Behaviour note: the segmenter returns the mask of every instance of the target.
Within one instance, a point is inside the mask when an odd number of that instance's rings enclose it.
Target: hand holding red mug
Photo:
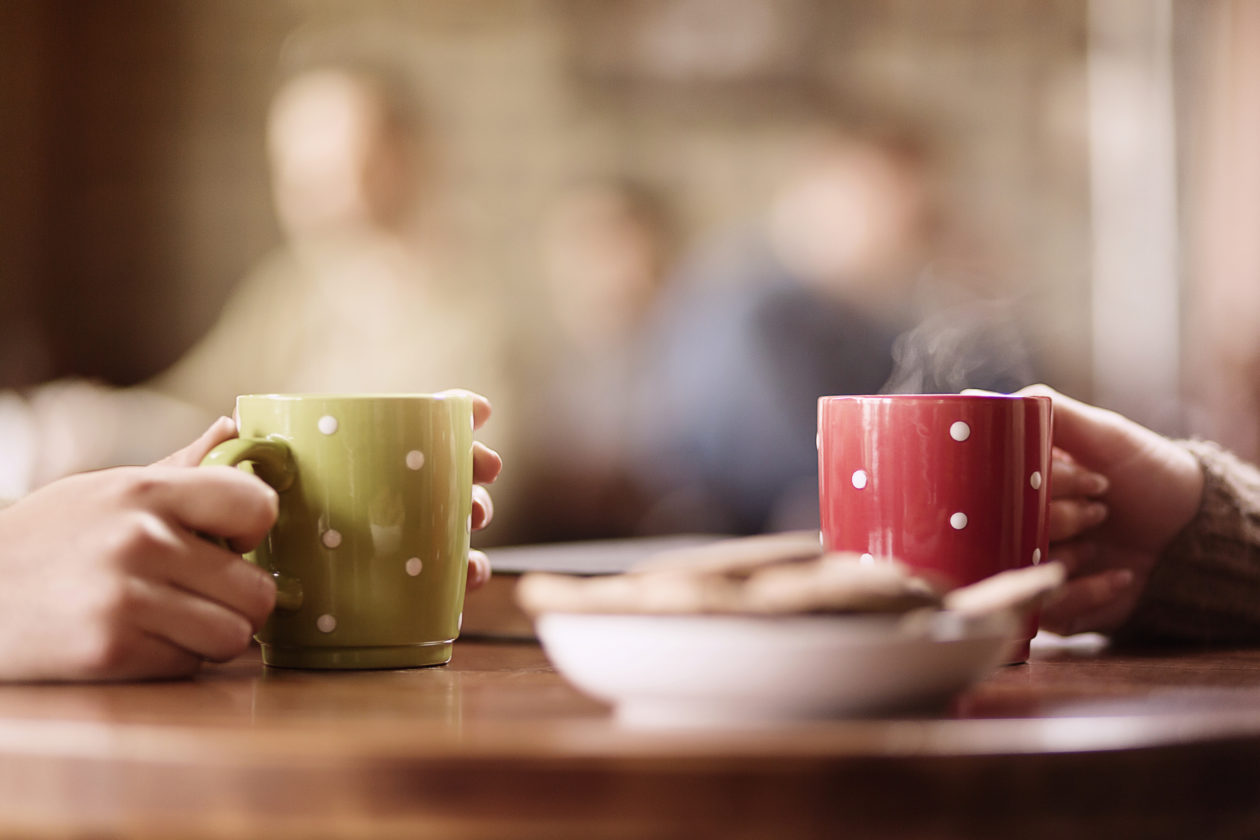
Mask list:
[[[1064,563],[1070,580],[1059,596],[1042,610],[1041,627],[1062,634],[1090,631],[1110,632],[1121,626],[1132,615],[1158,557],[1194,516],[1202,499],[1203,475],[1195,457],[1174,442],[1114,412],[1077,401],[1041,384],[1021,390],[1020,395],[1047,395],[1054,403],[1054,444],[1049,525],[1050,559]]]

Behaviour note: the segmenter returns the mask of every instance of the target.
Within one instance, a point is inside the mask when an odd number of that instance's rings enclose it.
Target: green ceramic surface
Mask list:
[[[399,668],[448,662],[461,622],[470,534],[472,471],[472,403],[470,397],[445,395],[250,395],[236,399],[240,438],[217,446],[202,464],[243,465],[278,489],[281,505],[276,525],[249,559],[278,576],[278,607],[258,636],[266,665],[311,668]]]

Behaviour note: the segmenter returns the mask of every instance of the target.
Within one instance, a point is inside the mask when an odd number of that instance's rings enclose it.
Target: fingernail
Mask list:
[[[1106,519],[1108,514],[1108,509],[1105,504],[1098,502],[1087,504],[1083,512],[1083,516],[1090,525],[1096,525]]]
[[[1133,571],[1129,569],[1120,569],[1113,573],[1111,581],[1113,590],[1120,591],[1128,588],[1135,582],[1135,575]]]
[[[1094,495],[1099,495],[1106,492],[1109,487],[1109,481],[1106,476],[1096,473],[1087,474],[1083,479],[1084,490],[1087,494]]]

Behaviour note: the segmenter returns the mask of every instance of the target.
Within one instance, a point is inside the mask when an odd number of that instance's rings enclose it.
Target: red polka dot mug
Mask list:
[[[869,563],[892,557],[953,586],[966,585],[1002,571],[1040,563],[1048,549],[1049,474],[1051,454],[1052,408],[1049,397],[963,394],[948,395],[827,396],[818,402],[818,443],[821,531],[828,550],[858,552]],[[1037,624],[1034,617],[1010,652],[1010,661],[1024,661]]]

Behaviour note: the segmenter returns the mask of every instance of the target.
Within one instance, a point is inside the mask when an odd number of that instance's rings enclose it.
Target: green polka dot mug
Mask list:
[[[253,472],[279,491],[279,519],[260,546],[246,558],[274,574],[278,585],[277,607],[257,637],[267,666],[338,669],[419,667],[448,662],[461,624],[470,535],[473,430],[472,399],[465,395],[351,395],[279,394],[239,396],[236,409],[240,438],[219,444],[204,460],[202,465],[232,465]]]

